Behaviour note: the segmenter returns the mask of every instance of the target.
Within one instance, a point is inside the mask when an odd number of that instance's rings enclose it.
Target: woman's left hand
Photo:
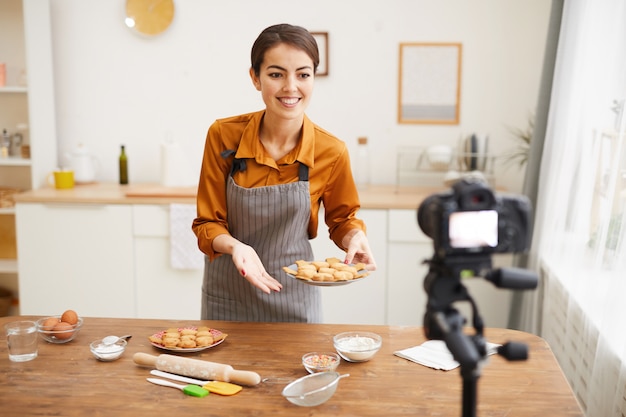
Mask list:
[[[366,264],[366,269],[370,271],[376,270],[376,263],[370,248],[368,240],[364,232],[358,229],[354,229],[343,237],[344,248],[345,246],[347,248],[345,260],[345,264],[362,263]]]

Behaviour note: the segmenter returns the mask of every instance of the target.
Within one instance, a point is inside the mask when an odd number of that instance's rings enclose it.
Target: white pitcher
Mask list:
[[[91,154],[83,144],[79,144],[77,148],[71,152],[67,154],[69,166],[74,172],[74,178],[76,183],[90,183],[95,181],[99,167],[99,164],[97,158]]]

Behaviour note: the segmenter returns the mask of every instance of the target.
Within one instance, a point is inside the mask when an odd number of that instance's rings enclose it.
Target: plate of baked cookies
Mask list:
[[[358,281],[368,276],[369,274],[365,267],[365,263],[350,264],[346,264],[337,258],[327,258],[323,261],[309,261],[299,260],[294,264],[283,267],[283,271],[293,278],[300,280],[307,284],[317,286],[338,286],[350,284]]]
[[[161,331],[152,335],[148,338],[151,344],[157,348],[170,351],[183,352],[197,352],[214,347],[222,343],[226,339],[227,335],[219,330],[207,327],[185,326],[187,327],[169,328]]]

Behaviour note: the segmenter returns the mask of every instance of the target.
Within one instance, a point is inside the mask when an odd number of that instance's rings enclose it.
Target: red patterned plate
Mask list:
[[[219,330],[211,328],[209,328],[209,331],[214,338],[218,338],[220,339],[210,345],[190,348],[174,347],[167,347],[153,340],[155,338],[161,338],[168,330],[164,330],[156,333],[149,337],[150,344],[155,347],[163,350],[175,352],[197,352],[205,350],[216,346],[222,343],[226,339],[227,335]],[[178,330],[180,332],[186,329],[197,330],[197,327],[193,326],[188,326],[184,327],[179,327]]]

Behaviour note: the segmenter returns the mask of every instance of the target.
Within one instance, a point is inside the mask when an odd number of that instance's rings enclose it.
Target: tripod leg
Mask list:
[[[476,417],[477,399],[477,384],[479,376],[475,372],[471,371],[469,372],[462,372],[463,376],[463,384],[462,417]]]

